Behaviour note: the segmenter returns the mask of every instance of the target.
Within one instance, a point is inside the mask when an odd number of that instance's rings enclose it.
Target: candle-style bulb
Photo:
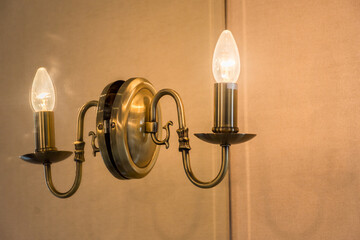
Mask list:
[[[45,68],[41,67],[37,71],[34,78],[32,86],[31,95],[31,99],[32,107],[35,112],[46,111],[53,111],[55,104],[55,92],[53,84],[51,79],[48,73]]]
[[[230,30],[224,30],[221,34],[217,42],[213,56],[213,60],[212,67],[214,77],[217,83],[235,83],[239,77],[240,71],[240,59],[237,46],[232,34]]]

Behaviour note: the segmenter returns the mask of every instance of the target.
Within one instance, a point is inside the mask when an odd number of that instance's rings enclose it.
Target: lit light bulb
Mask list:
[[[235,83],[239,77],[240,71],[240,59],[237,46],[232,34],[230,30],[224,30],[221,34],[217,42],[214,53],[213,58],[212,68],[214,77],[217,83]]]
[[[53,84],[51,79],[48,73],[44,67],[38,69],[36,73],[33,81],[31,95],[31,99],[32,107],[35,112],[46,111],[53,111],[55,104],[55,92]]]

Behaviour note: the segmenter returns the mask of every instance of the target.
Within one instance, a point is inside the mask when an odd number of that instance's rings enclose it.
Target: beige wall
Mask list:
[[[88,100],[97,99],[103,88],[114,80],[140,76],[149,79],[157,89],[168,87],[177,90],[183,98],[190,132],[209,132],[212,126],[212,94],[211,59],[215,43],[223,25],[222,4],[211,0],[185,1],[145,0],[130,1],[116,0],[94,1],[0,0],[0,109],[2,113],[1,123],[0,156],[0,239],[187,239],[228,239],[228,184],[227,179],[215,189],[205,190],[196,188],[187,179],[183,170],[175,132],[173,129],[170,150],[161,149],[158,161],[153,170],[146,178],[140,180],[122,181],[115,179],[107,170],[100,156],[92,158],[89,143],[86,147],[83,182],[79,190],[72,198],[63,200],[53,197],[45,186],[42,166],[32,165],[18,159],[19,155],[30,152],[34,149],[32,112],[29,105],[29,92],[36,69],[42,65],[48,69],[57,89],[57,103],[55,108],[57,145],[59,149],[72,150],[75,134],[77,110]],[[194,170],[204,180],[214,176],[219,164],[219,149],[191,137]],[[74,162],[70,159],[53,166],[54,183],[61,190],[66,190],[72,183],[74,175]],[[168,99],[161,103],[164,115],[163,120],[176,120],[175,104]],[[95,111],[91,111],[86,118],[86,132],[95,129]]]
[[[237,1],[233,0],[230,3],[230,27],[238,41],[242,64],[242,70],[240,83],[243,118],[242,126],[244,131],[257,133],[258,137],[241,148],[236,148],[236,155],[240,161],[232,161],[232,181],[233,239],[300,239],[354,240],[360,238],[360,127],[359,123],[360,115],[360,4],[358,0],[295,1],[277,0],[268,1],[260,0]]]

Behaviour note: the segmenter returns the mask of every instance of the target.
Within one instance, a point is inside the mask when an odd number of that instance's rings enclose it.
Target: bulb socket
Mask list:
[[[35,141],[36,147],[35,152],[54,151],[58,150],[55,146],[55,138],[54,117],[54,112],[52,111],[39,111],[41,112],[36,112],[34,113],[35,125]]]
[[[237,133],[239,130],[237,124],[237,102],[238,90],[237,83],[215,83],[214,86],[214,126],[212,130],[215,133]]]

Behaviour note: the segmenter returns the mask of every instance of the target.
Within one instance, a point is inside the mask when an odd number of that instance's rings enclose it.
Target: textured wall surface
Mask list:
[[[116,179],[107,170],[100,156],[92,157],[88,137],[87,141],[83,180],[78,192],[69,199],[56,199],[47,189],[44,182],[42,166],[28,164],[18,159],[19,155],[33,151],[34,147],[32,110],[29,105],[29,92],[37,67],[47,67],[57,90],[57,103],[55,109],[55,119],[57,147],[64,150],[73,150],[75,135],[77,111],[87,101],[98,98],[103,88],[112,81],[138,76],[148,78],[157,89],[170,88],[176,89],[183,98],[190,133],[210,131],[212,126],[212,89],[211,60],[214,47],[223,25],[222,3],[208,0],[186,1],[143,0],[139,1],[108,0],[100,1],[76,0],[66,1],[26,0],[0,0],[0,109],[2,113],[0,147],[0,239],[135,239],[228,239],[228,183],[227,179],[215,189],[205,190],[197,188],[188,181],[184,173],[174,127],[169,150],[161,149],[158,161],[153,170],[146,178],[140,180],[122,181]],[[220,150],[191,137],[193,168],[200,178],[206,180],[214,176],[219,166]],[[71,158],[63,162],[53,165],[53,176],[55,184],[62,191],[67,190],[73,182],[75,165]],[[177,120],[175,105],[169,97],[161,101],[163,121]],[[85,133],[94,129],[96,112],[92,109],[86,118]]]
[[[305,239],[350,240],[360,239],[360,122],[360,2],[356,0],[287,1],[283,0],[245,0],[240,1],[232,0],[230,4],[230,27],[238,41],[242,64],[240,86],[243,90],[240,99],[244,115],[242,125],[244,131],[258,133],[257,137],[245,146],[237,149],[235,155],[242,161],[232,161],[232,191],[233,239],[242,239],[301,240]]]

